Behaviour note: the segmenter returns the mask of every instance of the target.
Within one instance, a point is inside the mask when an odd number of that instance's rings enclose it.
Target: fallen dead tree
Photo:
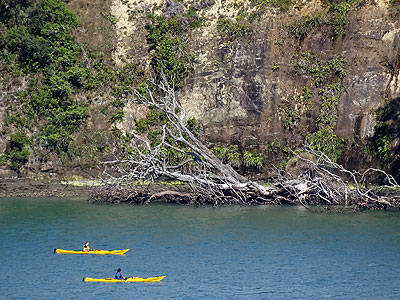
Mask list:
[[[400,191],[400,187],[392,176],[383,171],[378,169],[370,168],[362,172],[350,171],[332,160],[322,152],[314,150],[309,146],[305,146],[303,150],[299,153],[294,155],[292,159],[297,165],[298,170],[295,178],[286,172],[277,170],[279,176],[275,181],[274,185],[281,190],[286,197],[293,199],[295,203],[305,206],[308,205],[322,205],[329,207],[333,205],[340,206],[351,206],[357,209],[363,208],[370,209],[385,209],[389,207],[400,208],[400,195],[388,195],[387,191]],[[379,173],[383,178],[387,185],[375,185],[367,180],[372,173]]]
[[[115,203],[147,204],[161,198],[168,202],[198,205],[210,204],[215,206],[231,204],[246,205],[267,205],[294,204],[306,206],[313,205],[322,205],[326,207],[337,205],[351,206],[355,208],[372,208],[381,209],[400,206],[399,199],[395,197],[387,197],[372,189],[367,187],[366,177],[372,172],[379,172],[384,175],[389,186],[399,187],[393,177],[380,170],[370,168],[362,173],[350,172],[321,153],[306,145],[302,152],[295,154],[292,160],[302,166],[294,177],[290,172],[276,169],[277,176],[274,181],[268,185],[250,181],[215,156],[196,135],[188,129],[185,110],[178,100],[174,87],[169,85],[165,77],[158,81],[153,80],[150,85],[136,92],[136,101],[146,106],[155,108],[164,114],[165,120],[161,127],[157,142],[152,141],[132,130],[129,134],[134,137],[134,149],[127,157],[104,163],[107,184],[93,193],[92,201]],[[139,180],[155,182],[160,178],[166,178],[185,183],[187,188],[183,191],[172,190],[154,191],[149,187],[141,190],[131,184]],[[168,155],[168,149],[180,154],[180,160],[172,164]],[[120,175],[112,176],[106,171],[110,167]]]
[[[255,188],[261,184],[249,182],[241,186],[240,190],[234,191],[224,188],[217,200],[213,194],[202,191],[188,184],[171,190],[167,185],[155,187],[151,184],[139,187],[127,184],[115,183],[101,186],[96,189],[91,198],[94,202],[141,204],[148,204],[157,200],[169,203],[197,205],[227,205],[231,204],[250,205],[275,205],[290,204],[301,205],[307,208],[311,206],[321,206],[327,210],[334,206],[344,206],[356,209],[377,209],[400,208],[400,196],[395,192],[400,189],[395,180],[388,174],[380,170],[371,168],[361,173],[348,171],[340,165],[333,162],[322,153],[307,147],[301,152],[295,155],[291,161],[295,161],[298,169],[295,178],[290,172],[276,169],[277,177],[261,193]],[[387,185],[374,186],[370,187],[371,183],[367,184],[366,179],[368,175],[375,172],[382,174],[387,179]],[[236,197],[240,191],[241,199]],[[392,196],[387,192],[392,190]],[[264,192],[268,189],[268,194]]]

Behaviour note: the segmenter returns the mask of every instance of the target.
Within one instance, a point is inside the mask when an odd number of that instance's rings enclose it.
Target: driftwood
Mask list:
[[[153,144],[145,137],[134,131],[129,132],[134,138],[134,150],[126,158],[104,162],[107,185],[99,188],[92,196],[92,200],[113,203],[147,204],[161,198],[168,202],[198,205],[210,204],[215,206],[231,204],[248,205],[267,205],[294,204],[306,207],[313,205],[321,205],[328,207],[335,205],[351,206],[355,208],[370,208],[383,209],[400,206],[399,197],[386,197],[378,191],[368,188],[366,179],[371,172],[378,172],[384,175],[389,186],[399,188],[398,183],[388,174],[378,169],[369,169],[361,173],[347,170],[322,153],[314,150],[306,145],[301,153],[293,153],[293,159],[302,166],[295,175],[285,171],[276,169],[276,178],[268,185],[251,181],[217,158],[196,135],[189,130],[186,123],[186,112],[178,100],[174,87],[169,85],[163,76],[160,81],[153,80],[150,86],[137,92],[135,101],[156,108],[166,116],[166,121],[160,130],[159,143]],[[131,184],[139,180],[155,182],[160,178],[167,178],[186,183],[186,191],[155,191],[139,189]],[[182,159],[177,163],[171,164],[166,153],[166,149],[172,149],[181,154]],[[119,176],[112,176],[106,171],[109,166],[118,171]]]

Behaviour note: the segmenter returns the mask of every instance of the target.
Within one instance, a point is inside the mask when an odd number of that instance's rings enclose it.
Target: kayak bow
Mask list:
[[[158,282],[167,276],[159,276],[157,277],[142,278],[136,277],[129,277],[125,280],[110,278],[94,278],[84,277],[82,281],[91,282]]]
[[[80,250],[68,250],[58,249],[54,249],[54,253],[65,254],[106,254],[119,255],[123,255],[128,251],[131,249],[115,250],[91,250],[87,252]]]

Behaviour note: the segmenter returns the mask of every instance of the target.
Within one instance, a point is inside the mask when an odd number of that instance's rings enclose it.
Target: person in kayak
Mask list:
[[[83,251],[85,252],[89,252],[90,250],[89,242],[87,241],[86,241],[83,246]]]
[[[115,279],[124,280],[128,279],[126,278],[121,274],[121,270],[122,269],[118,268],[116,273],[115,275]]]

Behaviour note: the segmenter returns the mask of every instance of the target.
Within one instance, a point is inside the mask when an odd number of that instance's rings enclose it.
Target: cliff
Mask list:
[[[337,2],[303,1],[294,2],[250,0],[246,1],[211,0],[195,1],[150,0],[146,1],[125,0],[91,1],[71,0],[67,5],[82,21],[73,32],[76,42],[84,44],[96,53],[103,52],[105,58],[115,71],[136,65],[135,79],[157,70],[159,61],[166,66],[166,56],[149,37],[153,25],[158,29],[162,21],[150,18],[149,14],[165,17],[166,22],[175,18],[183,30],[166,31],[181,44],[181,54],[173,59],[184,59],[185,68],[176,70],[182,74],[182,83],[178,91],[181,101],[190,117],[194,118],[210,146],[238,145],[241,152],[246,151],[263,157],[263,168],[271,163],[280,164],[288,155],[288,148],[295,149],[306,141],[318,149],[323,150],[349,168],[360,169],[368,165],[384,168],[399,178],[399,153],[400,142],[399,127],[400,77],[400,24],[397,12],[399,3],[382,0]],[[64,161],[50,151],[46,160],[38,160],[33,150],[21,174],[26,176],[49,172],[43,165],[50,166],[50,173],[62,174],[67,171],[82,174],[89,169],[96,173],[90,165],[112,154],[117,138],[110,133],[112,128],[122,132],[136,128],[138,120],[146,118],[148,112],[128,101],[104,113],[104,105],[119,99],[110,86],[92,90],[80,90],[72,94],[75,99],[87,101],[90,108],[88,117],[74,134],[78,147],[103,144],[101,155],[93,152],[90,163],[86,152]],[[10,95],[24,88],[24,84],[18,83],[6,88],[2,85],[0,119],[10,105]],[[6,154],[11,134],[16,132],[12,125],[8,131],[3,129],[0,151]],[[109,122],[110,115],[121,109],[121,118],[116,122]],[[3,165],[3,176],[10,176],[9,163]],[[129,91],[121,97],[129,99]],[[260,168],[255,171],[261,173],[266,169]]]

